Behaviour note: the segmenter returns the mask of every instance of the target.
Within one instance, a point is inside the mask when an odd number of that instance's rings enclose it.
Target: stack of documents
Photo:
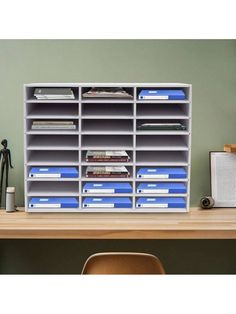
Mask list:
[[[137,178],[147,178],[154,179],[152,178],[159,179],[178,178],[185,178],[187,177],[187,173],[185,169],[182,167],[159,167],[155,168],[140,168],[137,173]]]
[[[64,198],[51,197],[49,198],[31,198],[29,205],[30,208],[78,208],[79,205],[77,199],[75,198],[64,197]]]
[[[83,94],[83,98],[119,98],[132,99],[133,97],[133,96],[126,92],[123,88],[119,87],[92,87],[90,90],[84,93]]]
[[[149,208],[185,208],[186,206],[186,202],[184,198],[178,197],[165,197],[149,198],[139,197],[136,203],[136,207]]]
[[[104,151],[96,151],[89,150],[86,154],[86,161],[89,162],[129,162],[130,160],[130,158],[126,152],[127,151],[108,151],[110,150]]]
[[[83,193],[91,194],[96,193],[104,194],[113,193],[132,193],[132,188],[130,184],[131,183],[120,183],[112,182],[110,183],[86,183],[83,188]]]
[[[132,207],[132,203],[130,199],[129,198],[121,197],[117,197],[111,198],[107,197],[101,198],[93,198],[88,197],[84,199],[83,203],[83,207],[98,208],[130,208]]]
[[[183,194],[187,192],[187,189],[186,184],[182,183],[165,183],[159,182],[161,183],[140,183],[137,188],[137,193],[146,194],[144,193],[151,194]]]
[[[78,172],[77,168],[73,167],[32,167],[29,173],[29,177],[38,178],[78,178],[79,175]]]
[[[150,90],[142,89],[138,96],[138,99],[160,100],[184,100],[185,98],[185,94],[183,90],[181,90],[175,89],[177,90],[171,89],[172,90],[162,89]]]
[[[73,121],[65,121],[59,120],[55,121],[48,120],[44,121],[33,121],[32,126],[31,128],[35,130],[35,129],[39,130],[46,129],[64,129],[75,130],[76,128],[76,126]]]
[[[37,99],[42,100],[49,99],[47,100],[52,100],[75,99],[74,93],[73,92],[71,88],[35,88],[34,93],[34,95]]]
[[[90,167],[90,166],[86,168],[86,177],[106,177],[110,178],[114,177],[125,178],[130,176],[130,174],[125,166],[110,166],[112,167],[106,166],[98,166]]]

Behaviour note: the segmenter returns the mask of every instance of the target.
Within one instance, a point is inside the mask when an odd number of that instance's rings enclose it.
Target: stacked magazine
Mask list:
[[[137,130],[144,130],[148,131],[155,130],[174,130],[186,130],[186,126],[180,123],[143,123],[137,127]]]
[[[127,91],[120,87],[92,87],[90,90],[84,93],[83,94],[83,98],[115,98],[132,99],[133,97],[132,95],[127,92]]]
[[[91,167],[93,166],[88,166],[86,169],[86,177],[90,178],[94,178],[98,177],[103,178],[125,178],[130,177],[130,173],[129,172],[125,166],[97,166]]]
[[[129,162],[130,160],[130,158],[126,151],[110,151],[106,150],[100,151],[96,151],[89,150],[86,154],[86,162]]]
[[[36,130],[51,129],[55,130],[59,129],[74,130],[76,129],[76,126],[73,121],[64,121],[60,120],[56,121],[46,120],[44,121],[33,121],[32,126],[32,130]]]
[[[71,88],[35,88],[34,92],[34,96],[39,100],[46,100],[44,99],[53,100],[74,99],[75,99],[74,93],[73,92]]]

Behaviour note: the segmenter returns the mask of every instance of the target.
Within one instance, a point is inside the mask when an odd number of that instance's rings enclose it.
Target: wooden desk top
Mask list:
[[[0,239],[236,239],[236,208],[201,210],[192,207],[190,213],[166,214],[109,214],[111,213],[91,214],[72,213],[64,214],[26,213],[22,210],[12,213],[7,213],[3,210],[0,210]]]

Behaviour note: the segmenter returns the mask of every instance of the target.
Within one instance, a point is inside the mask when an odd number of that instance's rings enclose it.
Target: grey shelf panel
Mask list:
[[[81,103],[88,104],[94,104],[92,103],[101,104],[109,103],[116,104],[132,104],[136,101],[133,100],[125,99],[111,99],[113,98],[105,99],[106,98],[102,99],[96,98],[90,99],[86,99],[82,98]]]
[[[160,179],[152,178],[154,179],[148,178],[150,179],[144,178],[136,178],[135,181],[138,182],[188,182],[189,180],[187,178],[183,179],[175,179],[171,178],[169,179]]]
[[[168,130],[164,131],[145,131],[137,130],[136,134],[137,136],[140,135],[150,135],[148,136],[153,135],[188,135],[191,133],[188,131],[166,131]]]
[[[73,100],[75,99],[73,99],[53,100],[46,99],[44,100],[40,100],[31,98],[32,99],[28,99],[27,98],[26,103],[46,103],[57,104],[62,103],[60,104],[71,103],[78,103],[78,99]]]
[[[29,135],[43,135],[45,134],[52,135],[56,134],[55,135],[59,134],[62,135],[78,135],[78,130],[71,130],[73,131],[67,130],[52,130],[54,131],[47,130],[43,130],[41,131],[27,131],[26,134]]]
[[[138,100],[137,98],[136,103],[138,104],[142,103],[145,104],[143,103],[147,104],[145,103],[154,104],[189,104],[191,103],[190,100]]]
[[[31,208],[27,207],[27,212],[32,213],[76,213],[81,212],[81,210],[78,206],[77,210],[76,208],[53,208],[55,209],[49,208]]]
[[[82,176],[82,182],[89,182],[93,181],[95,182],[99,181],[104,182],[116,182],[121,181],[119,182],[124,182],[128,181],[129,182],[133,181],[133,178],[132,177],[126,178],[87,178],[84,176]]]
[[[82,162],[81,165],[84,166],[132,166],[135,164],[132,162],[107,162],[103,161],[105,162]]]
[[[32,178],[28,177],[27,176],[26,181],[39,182],[55,182],[53,181],[60,182],[79,182],[80,180],[80,178]]]

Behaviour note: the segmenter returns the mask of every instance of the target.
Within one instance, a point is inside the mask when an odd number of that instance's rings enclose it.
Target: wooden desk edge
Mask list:
[[[8,229],[4,230],[0,230],[0,239],[105,239],[131,239],[147,240],[156,239],[222,239],[236,239],[236,230],[118,230],[73,230],[44,230],[40,229],[28,230],[11,230]]]
[[[202,211],[197,208],[192,208],[190,212],[185,214],[105,214],[101,215],[97,214],[28,214],[23,212],[7,213],[0,211],[0,239],[236,239],[236,208],[230,209],[215,209],[211,211]]]

